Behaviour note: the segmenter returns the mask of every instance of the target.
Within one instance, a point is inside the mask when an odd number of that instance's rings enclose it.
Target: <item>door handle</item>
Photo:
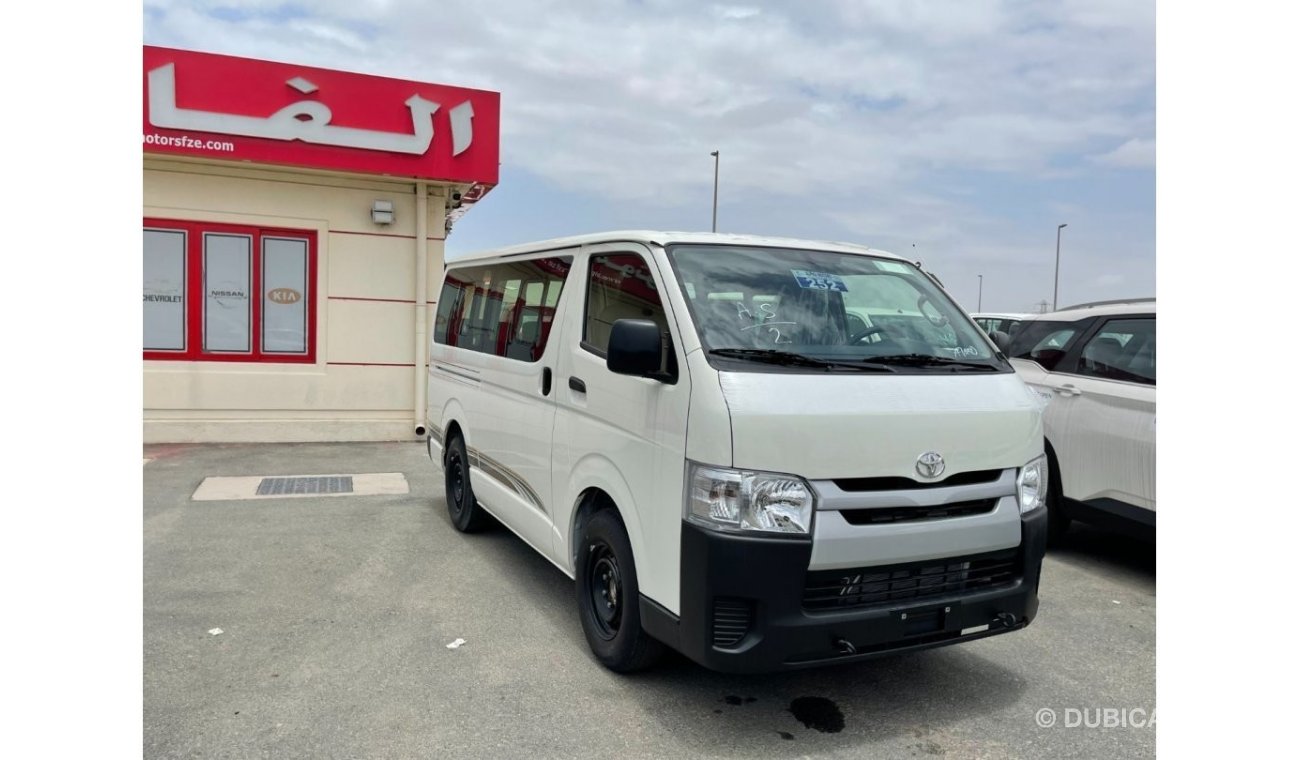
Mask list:
[[[1060,386],[1055,387],[1055,390],[1062,395],[1067,396],[1076,396],[1081,395],[1082,391],[1075,386],[1067,383]]]
[[[586,386],[584,381],[575,376],[571,376],[568,381],[569,389],[586,394]]]
[[[552,383],[552,373],[550,367],[544,367],[542,375],[542,394],[544,397],[549,395]]]

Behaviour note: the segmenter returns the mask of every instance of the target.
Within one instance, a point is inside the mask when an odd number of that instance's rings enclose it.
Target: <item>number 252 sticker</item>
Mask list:
[[[801,288],[809,289],[832,290],[847,292],[848,288],[842,279],[837,274],[800,270],[791,270]]]

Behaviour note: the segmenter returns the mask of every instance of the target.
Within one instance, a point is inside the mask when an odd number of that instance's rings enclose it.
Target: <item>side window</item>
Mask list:
[[[1012,358],[1025,359],[1035,361],[1048,371],[1057,370],[1059,365],[1068,352],[1078,336],[1088,324],[1087,320],[1079,322],[1034,321],[1025,323],[1013,338],[1009,354]]]
[[[1083,347],[1078,368],[1078,374],[1113,380],[1141,383],[1154,385],[1156,381],[1156,324],[1154,319],[1112,319]]]
[[[539,361],[545,349],[561,292],[573,260],[567,257],[552,257],[473,267],[460,267],[449,270],[440,294],[434,331],[434,342],[528,362]]]
[[[438,300],[434,328],[434,341],[439,344],[455,346],[459,344],[460,327],[465,318],[473,291],[473,283],[466,275],[466,270],[455,269],[447,272]]]
[[[664,308],[648,265],[639,255],[629,253],[593,255],[589,262],[585,320],[582,340],[584,346],[603,355],[607,351],[612,324],[619,319],[648,319],[654,321],[663,332],[668,330]]]

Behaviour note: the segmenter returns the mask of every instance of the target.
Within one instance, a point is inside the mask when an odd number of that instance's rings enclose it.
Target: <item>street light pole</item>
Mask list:
[[[717,229],[717,205],[718,193],[719,155],[719,150],[711,151],[711,156],[715,157],[715,172],[713,198],[713,208],[712,231],[716,233]]]
[[[1061,236],[1061,230],[1069,225],[1065,223],[1058,224],[1057,233],[1056,256],[1056,262],[1054,284],[1054,294],[1052,307],[1054,312],[1057,308],[1058,303],[1059,281],[1060,246]]]
[[[977,305],[977,312],[982,312],[982,286],[983,274],[978,275],[979,281],[979,287]]]

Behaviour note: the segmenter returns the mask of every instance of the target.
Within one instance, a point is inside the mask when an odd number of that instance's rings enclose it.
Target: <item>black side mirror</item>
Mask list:
[[[990,337],[998,348],[1003,354],[1007,354],[1010,346],[1011,340],[1010,336],[1004,332],[995,330],[990,333]]]
[[[607,354],[607,366],[610,371],[619,374],[638,376],[657,376],[662,373],[664,341],[659,327],[654,321],[641,319],[618,319],[612,324]]]

